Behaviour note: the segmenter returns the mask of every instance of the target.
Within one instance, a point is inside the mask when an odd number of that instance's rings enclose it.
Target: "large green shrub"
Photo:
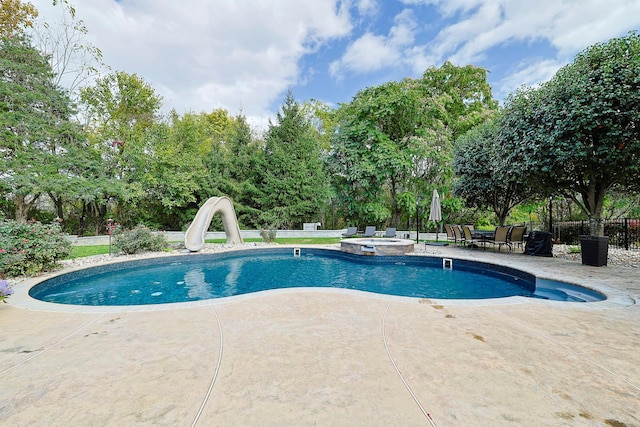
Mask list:
[[[128,254],[133,254],[145,251],[162,251],[168,248],[168,243],[166,237],[162,234],[153,232],[147,227],[143,225],[139,225],[131,230],[125,230],[119,227],[115,228],[113,232],[113,236],[114,240],[113,244],[116,251]]]
[[[60,259],[67,257],[72,248],[70,241],[65,237],[58,225],[45,225],[38,223],[20,223],[13,221],[1,221],[0,226],[0,275],[11,277],[22,275],[32,275],[39,272],[52,269]]]

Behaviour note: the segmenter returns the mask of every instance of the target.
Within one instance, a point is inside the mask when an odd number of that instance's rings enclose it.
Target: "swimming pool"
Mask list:
[[[536,276],[512,268],[466,260],[450,260],[445,264],[442,258],[417,256],[383,256],[367,257],[330,250],[278,248],[144,259],[95,267],[64,274],[42,282],[30,289],[29,296],[43,301],[66,304],[99,306],[122,305],[140,305],[195,301],[239,295],[273,289],[304,287],[330,287],[417,298],[462,299],[481,299],[519,296],[567,301],[592,301],[603,300],[604,296],[592,290],[573,285],[547,281],[543,292],[536,291]]]

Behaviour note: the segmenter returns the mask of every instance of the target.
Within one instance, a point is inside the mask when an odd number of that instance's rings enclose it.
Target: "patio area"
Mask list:
[[[578,283],[604,290],[611,298],[598,303],[567,303],[520,298],[462,301],[408,299],[341,290],[284,290],[190,304],[120,308],[65,307],[31,301],[25,296],[34,279],[16,285],[16,294],[0,307],[0,424],[16,426],[231,425],[289,426],[314,425],[410,426],[516,426],[640,426],[640,307],[640,268],[588,267],[572,261],[438,246],[427,249],[430,255],[479,260],[517,267],[542,277]]]

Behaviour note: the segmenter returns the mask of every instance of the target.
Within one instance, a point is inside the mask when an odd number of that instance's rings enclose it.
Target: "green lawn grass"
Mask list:
[[[108,254],[109,252],[109,245],[95,245],[93,246],[74,246],[70,254],[67,258],[72,259],[95,255]],[[332,244],[339,243],[340,238],[276,238],[275,243],[282,244]],[[226,242],[226,239],[210,239],[205,241],[208,243],[215,243],[220,244]],[[254,238],[252,239],[243,239],[247,243],[262,242],[262,238]]]
[[[73,246],[72,250],[67,259],[73,259],[78,258],[95,255],[108,254],[109,252],[109,245],[96,245],[92,246]]]

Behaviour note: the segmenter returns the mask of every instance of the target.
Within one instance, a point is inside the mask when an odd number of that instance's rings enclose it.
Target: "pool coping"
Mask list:
[[[309,287],[274,289],[233,296],[188,302],[126,306],[93,306],[50,303],[32,298],[29,294],[30,289],[43,281],[72,272],[103,265],[114,264],[144,259],[209,254],[200,252],[192,253],[186,251],[179,253],[149,253],[133,258],[113,259],[75,267],[66,267],[60,270],[20,281],[14,287],[14,293],[10,299],[11,306],[37,311],[72,313],[110,313],[159,311],[213,306],[256,298],[267,295],[310,292],[337,293],[366,296],[367,298],[411,304],[424,304],[458,306],[485,306],[527,304],[536,304],[591,309],[605,309],[627,307],[636,304],[636,300],[621,290],[603,284],[573,276],[568,276],[566,271],[539,273],[535,272],[535,266],[515,263],[506,258],[497,262],[479,253],[457,254],[409,253],[404,255],[413,256],[422,256],[479,262],[493,265],[510,267],[533,275],[537,278],[565,282],[597,291],[605,295],[606,299],[602,301],[582,302],[557,301],[518,296],[498,298],[476,299],[417,298],[379,294],[370,292],[350,289]],[[295,248],[308,248],[340,251],[340,246],[314,245],[274,245],[260,248],[260,250]],[[227,247],[210,255],[226,252],[249,250],[255,250],[255,247]],[[576,267],[569,261],[557,264],[560,268],[570,262],[572,267]]]

